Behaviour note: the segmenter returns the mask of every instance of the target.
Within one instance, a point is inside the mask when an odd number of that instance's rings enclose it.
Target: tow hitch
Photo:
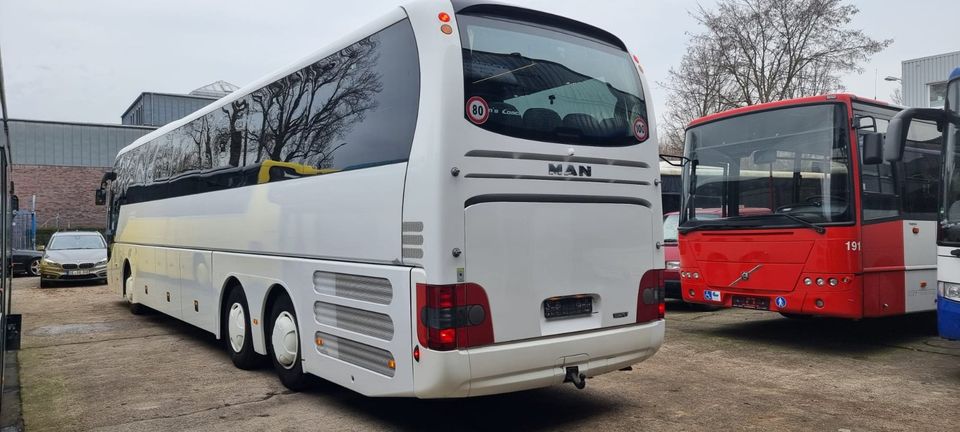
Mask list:
[[[566,367],[566,375],[563,383],[572,382],[576,388],[581,390],[585,388],[586,384],[586,377],[584,374],[580,373],[578,367],[574,366],[575,367]]]

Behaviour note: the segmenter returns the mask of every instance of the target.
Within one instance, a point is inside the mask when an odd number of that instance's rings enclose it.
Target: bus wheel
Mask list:
[[[259,366],[261,358],[253,349],[250,325],[250,315],[244,291],[238,286],[231,290],[223,311],[222,324],[222,333],[225,345],[232,361],[237,368],[248,370],[253,369]]]
[[[291,301],[286,295],[282,295],[273,303],[270,314],[270,327],[268,331],[268,351],[272,362],[282,384],[289,389],[295,391],[301,391],[309,385],[308,378],[304,373],[302,367],[299,336],[296,314]]]
[[[133,302],[131,297],[129,301],[129,308],[130,312],[134,315],[142,315],[147,313],[147,307],[141,304]],[[128,287],[133,287],[133,277],[129,274],[129,270],[125,270],[125,274],[123,290],[124,295],[126,295]]]

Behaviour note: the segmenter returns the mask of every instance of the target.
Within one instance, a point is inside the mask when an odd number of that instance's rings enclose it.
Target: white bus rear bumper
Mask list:
[[[421,360],[414,367],[414,384],[416,396],[420,398],[436,398],[469,397],[512,392],[544,387],[563,383],[567,367],[577,367],[582,374],[591,377],[624,368],[645,360],[657,352],[663,341],[665,327],[664,320],[652,323],[502,344],[451,352],[440,352],[421,349]]]

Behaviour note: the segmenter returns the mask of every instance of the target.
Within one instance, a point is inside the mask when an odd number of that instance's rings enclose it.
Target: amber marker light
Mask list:
[[[322,338],[320,336],[316,336],[315,340],[316,344],[318,347],[323,346],[324,343]]]
[[[452,34],[453,30],[451,25],[447,24],[443,24],[440,29],[441,29],[441,32],[447,35],[448,35]]]
[[[389,360],[387,364],[388,368],[392,369],[396,369],[396,365],[395,360],[391,359],[392,360]]]

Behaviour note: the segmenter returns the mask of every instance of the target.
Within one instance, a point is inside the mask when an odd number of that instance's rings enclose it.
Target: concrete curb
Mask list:
[[[24,428],[22,416],[22,404],[20,390],[18,359],[18,351],[10,351],[5,353],[6,370],[3,375],[4,382],[2,399],[4,404],[0,410],[0,432],[22,432]]]

